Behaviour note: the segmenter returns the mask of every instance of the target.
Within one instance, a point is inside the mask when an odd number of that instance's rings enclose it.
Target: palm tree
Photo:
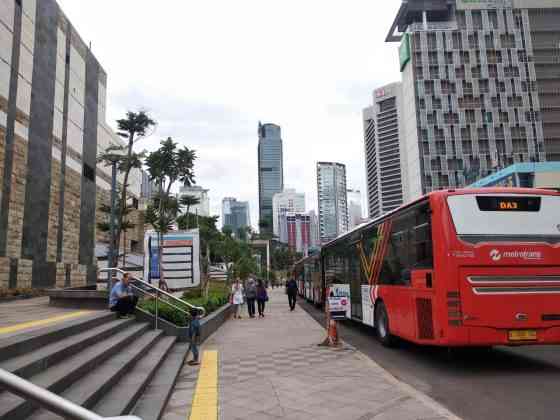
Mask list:
[[[186,207],[186,214],[185,212],[187,224],[186,228],[189,229],[190,227],[190,208],[195,205],[200,204],[201,199],[197,197],[192,195],[185,195],[180,198],[179,204]]]

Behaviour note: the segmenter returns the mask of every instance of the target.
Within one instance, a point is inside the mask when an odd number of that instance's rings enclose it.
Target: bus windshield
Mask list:
[[[448,204],[457,234],[462,239],[468,242],[474,243],[490,241],[513,241],[522,240],[526,241],[556,243],[560,242],[560,197],[544,195],[539,196],[515,194],[482,194],[477,195],[458,195],[447,197]]]

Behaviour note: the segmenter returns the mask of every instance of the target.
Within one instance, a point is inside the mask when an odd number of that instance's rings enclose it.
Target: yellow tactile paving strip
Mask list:
[[[5,327],[0,328],[0,335],[18,332],[25,330],[49,325],[83,316],[91,313],[94,311],[76,311],[57,316],[51,317],[44,319],[37,320],[21,323]]]
[[[214,350],[204,351],[194,395],[189,420],[217,420],[218,416],[218,352]]]

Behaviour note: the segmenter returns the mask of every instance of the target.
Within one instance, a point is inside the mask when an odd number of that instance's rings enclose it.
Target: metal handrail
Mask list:
[[[202,317],[206,316],[206,312],[205,308],[193,305],[151,284],[138,277],[135,276],[119,268],[114,267],[112,268],[105,268],[98,270],[101,272],[117,272],[123,274],[123,275],[128,273],[132,279],[149,288],[155,290],[155,324],[154,328],[158,329],[159,305],[160,295],[179,303],[185,305],[190,308],[198,310],[201,314]],[[165,303],[189,315],[187,312],[177,307],[164,299]],[[154,296],[141,288],[135,287],[138,290],[154,298]],[[111,283],[107,286],[111,287]]]
[[[150,293],[143,289],[134,285],[135,284],[131,284],[132,287],[136,290],[143,293],[148,296],[149,296],[154,299],[157,299],[157,295],[155,294]],[[165,301],[166,304],[179,311],[188,316],[190,316],[190,313],[183,309],[167,301]]]
[[[70,420],[142,420],[141,418],[132,415],[106,418],[59,396],[20,377],[4,370],[0,368],[0,383],[4,389],[25,399],[30,400],[49,411]]]

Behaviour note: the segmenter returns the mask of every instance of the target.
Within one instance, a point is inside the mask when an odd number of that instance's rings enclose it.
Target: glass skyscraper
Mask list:
[[[348,219],[347,194],[346,175],[346,168],[343,164],[331,162],[317,162],[317,182],[318,198],[320,239],[323,244],[331,240],[348,231],[349,220]]]
[[[273,124],[263,124],[259,123],[258,132],[259,137],[258,152],[259,204],[259,225],[261,233],[267,233],[271,234],[273,229],[273,205],[272,201],[275,194],[283,191],[283,155],[281,134],[281,130],[280,126]]]

